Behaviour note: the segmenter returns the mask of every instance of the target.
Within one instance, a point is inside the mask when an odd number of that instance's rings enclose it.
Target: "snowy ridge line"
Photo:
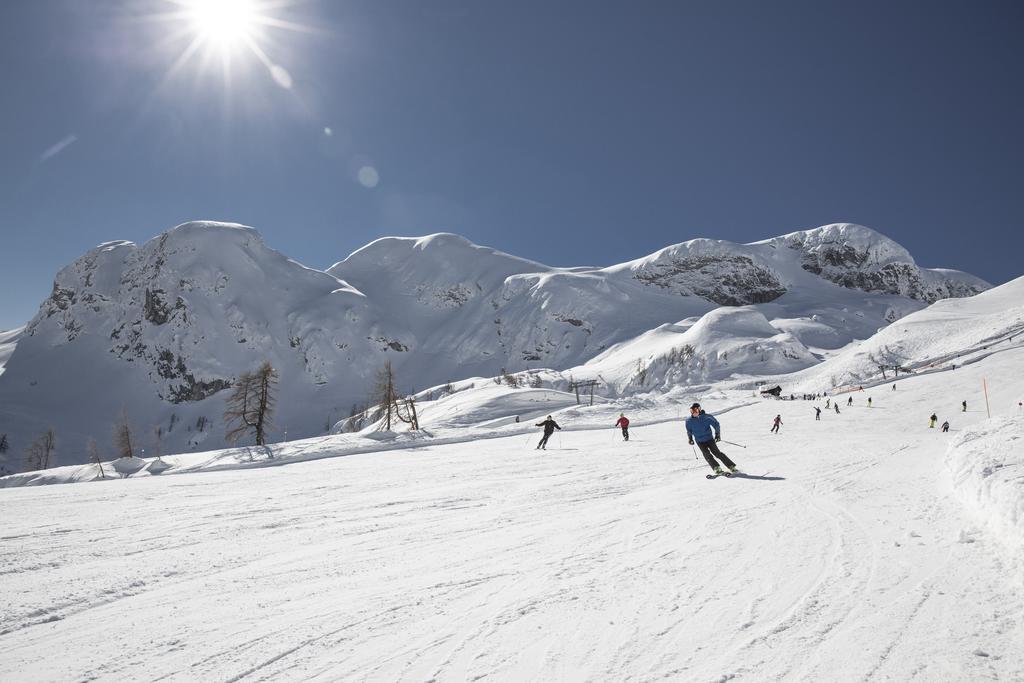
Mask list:
[[[955,492],[972,514],[1008,553],[1008,558],[1016,580],[1024,586],[1024,414],[1011,417],[996,417],[964,430],[951,441],[946,451],[945,464],[952,476]]]

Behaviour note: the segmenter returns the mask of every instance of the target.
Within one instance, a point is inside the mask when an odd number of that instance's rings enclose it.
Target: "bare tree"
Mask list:
[[[50,428],[34,441],[30,445],[26,452],[26,462],[29,468],[33,470],[39,470],[48,468],[54,458],[56,449],[56,442],[54,429]]]
[[[256,445],[261,446],[265,445],[265,433],[270,424],[275,402],[273,391],[278,379],[278,372],[266,361],[253,373],[244,373],[238,378],[233,391],[226,403],[224,418],[229,427],[226,438],[231,441],[236,441],[249,430],[255,431]]]
[[[133,442],[133,437],[126,411],[122,410],[114,427],[114,444],[119,457],[126,458],[134,457]]]
[[[385,430],[391,430],[393,415],[397,406],[398,395],[395,386],[395,379],[391,361],[387,360],[382,368],[377,374],[371,403],[375,404],[381,413],[385,415]]]
[[[8,438],[6,433],[2,433],[4,434],[0,434],[0,453],[5,453],[9,450]]]
[[[519,380],[516,376],[509,373],[503,368],[502,371],[502,378],[505,384],[512,388],[518,388],[519,384]]]
[[[103,469],[101,458],[98,450],[98,446],[96,440],[90,437],[87,442],[86,448],[89,461],[97,465],[102,479],[105,479],[105,473]]]
[[[416,411],[415,400],[414,396],[410,395],[401,401],[401,403],[396,403],[395,410],[396,415],[400,421],[410,424],[411,430],[418,430],[418,419]]]

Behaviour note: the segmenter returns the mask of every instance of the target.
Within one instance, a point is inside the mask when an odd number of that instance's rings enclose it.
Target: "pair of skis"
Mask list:
[[[714,479],[720,476],[729,477],[731,478],[734,474],[740,474],[739,470],[734,471],[736,472],[724,471],[720,473],[707,474],[706,477],[708,479]]]

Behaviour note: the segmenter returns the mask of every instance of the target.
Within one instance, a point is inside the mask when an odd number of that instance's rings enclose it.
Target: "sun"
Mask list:
[[[170,82],[189,62],[198,62],[200,72],[206,72],[211,64],[220,63],[226,84],[232,77],[232,62],[254,59],[263,65],[274,83],[285,89],[292,88],[292,78],[286,68],[275,60],[272,53],[283,48],[283,42],[275,38],[275,34],[290,32],[310,35],[320,33],[318,29],[283,18],[280,14],[287,11],[302,0],[160,0],[165,10],[142,14],[140,19],[157,26],[165,33],[163,39],[157,42],[156,49],[170,52],[180,49],[160,84]]]
[[[223,49],[231,49],[239,45],[252,40],[260,18],[255,3],[251,0],[193,0],[186,8],[188,18],[197,36],[205,43]]]

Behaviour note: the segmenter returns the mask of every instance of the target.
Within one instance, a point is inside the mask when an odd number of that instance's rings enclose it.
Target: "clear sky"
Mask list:
[[[311,267],[325,268],[376,237],[452,231],[485,245],[554,265],[610,265],[698,236],[747,242],[832,222],[864,223],[902,243],[923,266],[961,268],[998,284],[1022,274],[1024,186],[1024,2],[991,0],[961,2],[726,0],[276,0],[252,3],[242,19],[204,15],[183,0],[5,0],[0,7],[0,330],[20,325],[33,316],[59,269],[99,242],[125,238],[140,243],[183,221],[206,218],[256,226],[270,246]],[[221,0],[244,10],[245,0]]]

